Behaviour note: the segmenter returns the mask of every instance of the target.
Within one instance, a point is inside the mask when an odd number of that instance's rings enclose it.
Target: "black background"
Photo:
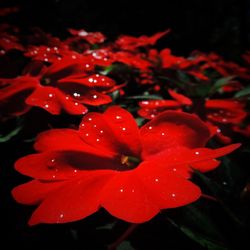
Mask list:
[[[158,0],[150,1],[123,0],[114,2],[91,0],[63,0],[39,1],[35,0],[17,1],[6,1],[0,1],[0,6],[5,7],[19,5],[21,12],[0,19],[0,21],[16,24],[23,27],[37,26],[48,32],[63,38],[67,36],[66,28],[86,29],[88,31],[101,31],[110,39],[114,39],[121,34],[127,34],[136,36],[149,35],[171,28],[172,32],[158,43],[159,48],[170,47],[175,54],[186,56],[192,51],[197,49],[208,52],[214,50],[228,59],[239,60],[241,54],[249,48],[250,0],[244,0]],[[111,242],[127,228],[127,223],[121,223],[117,232],[111,236],[102,231],[98,234],[95,230],[98,223],[102,224],[102,217],[109,222],[112,218],[103,211],[95,217],[91,217],[82,222],[78,222],[72,225],[53,225],[49,226],[43,225],[32,228],[27,227],[26,223],[33,209],[32,207],[26,207],[15,203],[10,196],[11,189],[18,184],[25,182],[28,178],[22,177],[13,170],[14,160],[32,151],[31,146],[26,148],[14,141],[1,147],[0,192],[1,197],[0,202],[0,229],[0,249],[10,249],[13,245],[17,245],[18,249],[105,249],[102,242]],[[160,220],[155,219],[153,228],[150,221],[143,228],[139,228],[133,236],[145,241],[144,248],[142,243],[138,249],[165,249],[166,245],[170,249],[191,249],[196,250],[203,249],[173,228],[162,232],[161,225],[157,226]],[[75,233],[74,228],[78,229],[78,240],[74,241]],[[3,242],[7,242],[6,248]]]

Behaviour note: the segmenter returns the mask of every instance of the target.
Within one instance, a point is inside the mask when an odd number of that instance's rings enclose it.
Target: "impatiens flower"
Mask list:
[[[222,142],[226,144],[231,142],[230,138],[224,135],[225,129],[219,127],[222,125],[230,126],[231,130],[240,131],[239,129],[232,127],[232,125],[237,125],[241,124],[246,117],[247,113],[244,109],[245,105],[244,103],[231,99],[209,99],[205,101],[205,102],[203,107],[199,105],[199,110],[202,111],[200,115],[202,114],[202,118],[206,121],[209,128],[212,134],[217,136],[220,140]],[[146,119],[151,119],[160,113],[167,110],[175,110],[182,111],[187,107],[190,109],[193,105],[194,107],[193,109],[195,113],[195,107],[192,100],[187,97],[172,90],[168,90],[168,94],[176,100],[148,100],[139,102],[140,109],[138,110],[138,114],[142,117]]]
[[[104,42],[106,38],[102,33],[98,32],[88,32],[83,29],[79,30],[72,29],[68,29],[68,30],[71,34],[72,35],[85,40],[91,44],[95,44],[102,43]]]
[[[13,197],[20,203],[32,205],[39,205],[33,214],[29,222],[30,225],[41,223],[65,223],[82,219],[94,213],[102,207],[115,217],[133,223],[141,223],[149,220],[156,215],[163,209],[180,207],[195,201],[200,197],[201,191],[198,186],[189,181],[193,168],[205,172],[215,168],[220,164],[215,158],[220,157],[231,152],[237,148],[238,144],[230,145],[222,148],[214,149],[204,148],[210,136],[209,128],[197,116],[180,112],[170,111],[164,112],[139,129],[131,114],[116,105],[107,109],[105,113],[89,113],[84,117],[78,130],[68,129],[55,129],[41,133],[37,138],[35,148],[38,153],[26,156],[18,160],[15,165],[16,170],[23,174],[34,178],[29,182],[13,189]]]
[[[168,30],[161,32],[157,33],[150,37],[146,36],[141,36],[137,38],[137,37],[123,35],[118,38],[116,42],[115,42],[118,47],[124,50],[129,50],[133,51],[135,49],[139,47],[144,47],[149,45],[153,45],[162,37],[170,32],[170,30]]]
[[[63,110],[71,114],[83,114],[87,112],[87,108],[85,105],[97,106],[111,102],[112,98],[104,93],[113,88],[116,83],[108,77],[98,74],[93,74],[93,65],[85,58],[77,59],[73,59],[70,57],[53,64],[49,68],[44,67],[37,76],[33,76],[33,71],[38,68],[36,63],[30,72],[26,72],[26,75],[18,77],[14,79],[0,79],[1,86],[0,91],[1,107],[7,111],[11,107],[12,112],[8,115],[16,115],[23,113],[27,110],[27,105],[40,107],[46,110],[52,114],[59,114]],[[17,104],[21,105],[16,107],[19,112],[13,110]]]

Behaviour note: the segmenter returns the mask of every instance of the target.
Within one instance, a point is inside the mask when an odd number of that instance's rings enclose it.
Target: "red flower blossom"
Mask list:
[[[199,107],[199,109],[203,110],[202,115],[204,116],[203,119],[207,121],[208,126],[212,135],[216,135],[219,140],[225,144],[231,143],[231,138],[225,135],[225,128],[221,128],[221,125],[226,125],[231,130],[244,134],[244,132],[239,129],[237,125],[241,124],[246,117],[247,113],[244,109],[245,105],[244,103],[231,99],[212,99],[207,101],[206,99],[204,107]],[[147,119],[151,119],[160,113],[167,110],[175,110],[182,111],[186,107],[191,107],[194,105],[191,99],[181,94],[176,93],[175,91],[169,90],[169,94],[176,100],[148,100],[139,102],[140,109],[138,110],[138,114],[142,117]]]
[[[111,102],[111,98],[103,92],[114,88],[115,82],[108,77],[93,73],[93,65],[87,60],[83,58],[79,59],[65,58],[62,60],[53,64],[48,68],[44,67],[38,75],[32,76],[33,72],[26,72],[26,75],[18,77],[14,79],[0,79],[0,82],[3,87],[0,90],[0,98],[2,101],[1,106],[7,110],[11,107],[15,107],[16,104],[23,103],[17,109],[24,108],[17,113],[15,109],[11,114],[16,115],[23,113],[27,110],[27,105],[40,107],[46,110],[52,114],[59,114],[63,110],[71,114],[82,114],[87,112],[85,105],[97,106]],[[34,68],[28,69],[35,72],[38,64],[34,64]]]
[[[150,37],[146,36],[141,36],[137,38],[138,37],[128,36],[124,35],[119,37],[115,43],[120,48],[124,50],[129,50],[133,51],[135,49],[139,47],[144,47],[149,45],[153,45],[162,37],[170,32],[170,30],[168,30],[161,32],[157,33]]]
[[[82,219],[92,214],[102,207],[114,216],[128,222],[141,223],[151,219],[162,209],[179,207],[190,203],[198,199],[201,194],[200,188],[188,180],[192,171],[191,167],[206,172],[218,166],[219,162],[215,158],[225,155],[236,149],[240,145],[236,144],[217,149],[203,148],[210,137],[209,129],[197,116],[178,112],[170,111],[162,113],[139,130],[133,117],[123,109],[115,106],[108,109],[104,114],[96,113],[90,113],[85,115],[78,131],[70,129],[56,129],[41,133],[36,140],[35,148],[39,153],[23,157],[17,161],[15,167],[19,172],[35,179],[13,189],[13,196],[18,202],[31,205],[40,204],[29,221],[30,225],[41,223],[64,223]]]
[[[106,38],[102,33],[98,32],[87,32],[84,30],[83,29],[79,30],[72,29],[68,29],[68,30],[71,34],[72,35],[85,40],[91,44],[103,43],[104,42]]]

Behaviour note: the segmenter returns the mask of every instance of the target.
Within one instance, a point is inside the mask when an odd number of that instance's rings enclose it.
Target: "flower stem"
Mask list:
[[[119,245],[125,240],[128,238],[131,233],[133,233],[133,231],[140,225],[138,224],[131,224],[123,234],[114,242],[110,245],[109,244],[108,250],[116,250]]]

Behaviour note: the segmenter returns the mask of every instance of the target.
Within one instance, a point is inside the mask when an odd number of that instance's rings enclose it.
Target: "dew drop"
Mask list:
[[[98,138],[95,140],[98,142],[101,140]]]
[[[198,155],[201,153],[197,151],[196,150],[195,154]]]
[[[64,216],[64,214],[62,212],[60,215],[61,220]]]
[[[151,130],[154,128],[151,126],[149,126],[148,129]]]
[[[121,129],[124,131],[126,131],[126,128],[124,127]]]
[[[172,197],[176,197],[176,194],[172,193],[171,195]]]
[[[157,178],[155,178],[155,182],[159,182],[159,179]]]
[[[47,95],[51,98],[53,97],[53,94],[51,94]]]
[[[88,121],[92,121],[92,118],[90,117],[89,116]]]
[[[102,135],[104,131],[102,130],[100,130],[100,132]]]
[[[87,133],[84,135],[88,137],[90,135]]]
[[[89,78],[88,81],[92,83],[94,80],[93,78]]]
[[[49,108],[49,105],[47,104],[44,105],[45,108]]]
[[[97,95],[93,95],[93,99],[97,99],[99,97]]]
[[[74,105],[77,106],[80,104],[76,102],[75,101]]]
[[[121,189],[120,188],[120,192],[123,192],[125,190]]]

